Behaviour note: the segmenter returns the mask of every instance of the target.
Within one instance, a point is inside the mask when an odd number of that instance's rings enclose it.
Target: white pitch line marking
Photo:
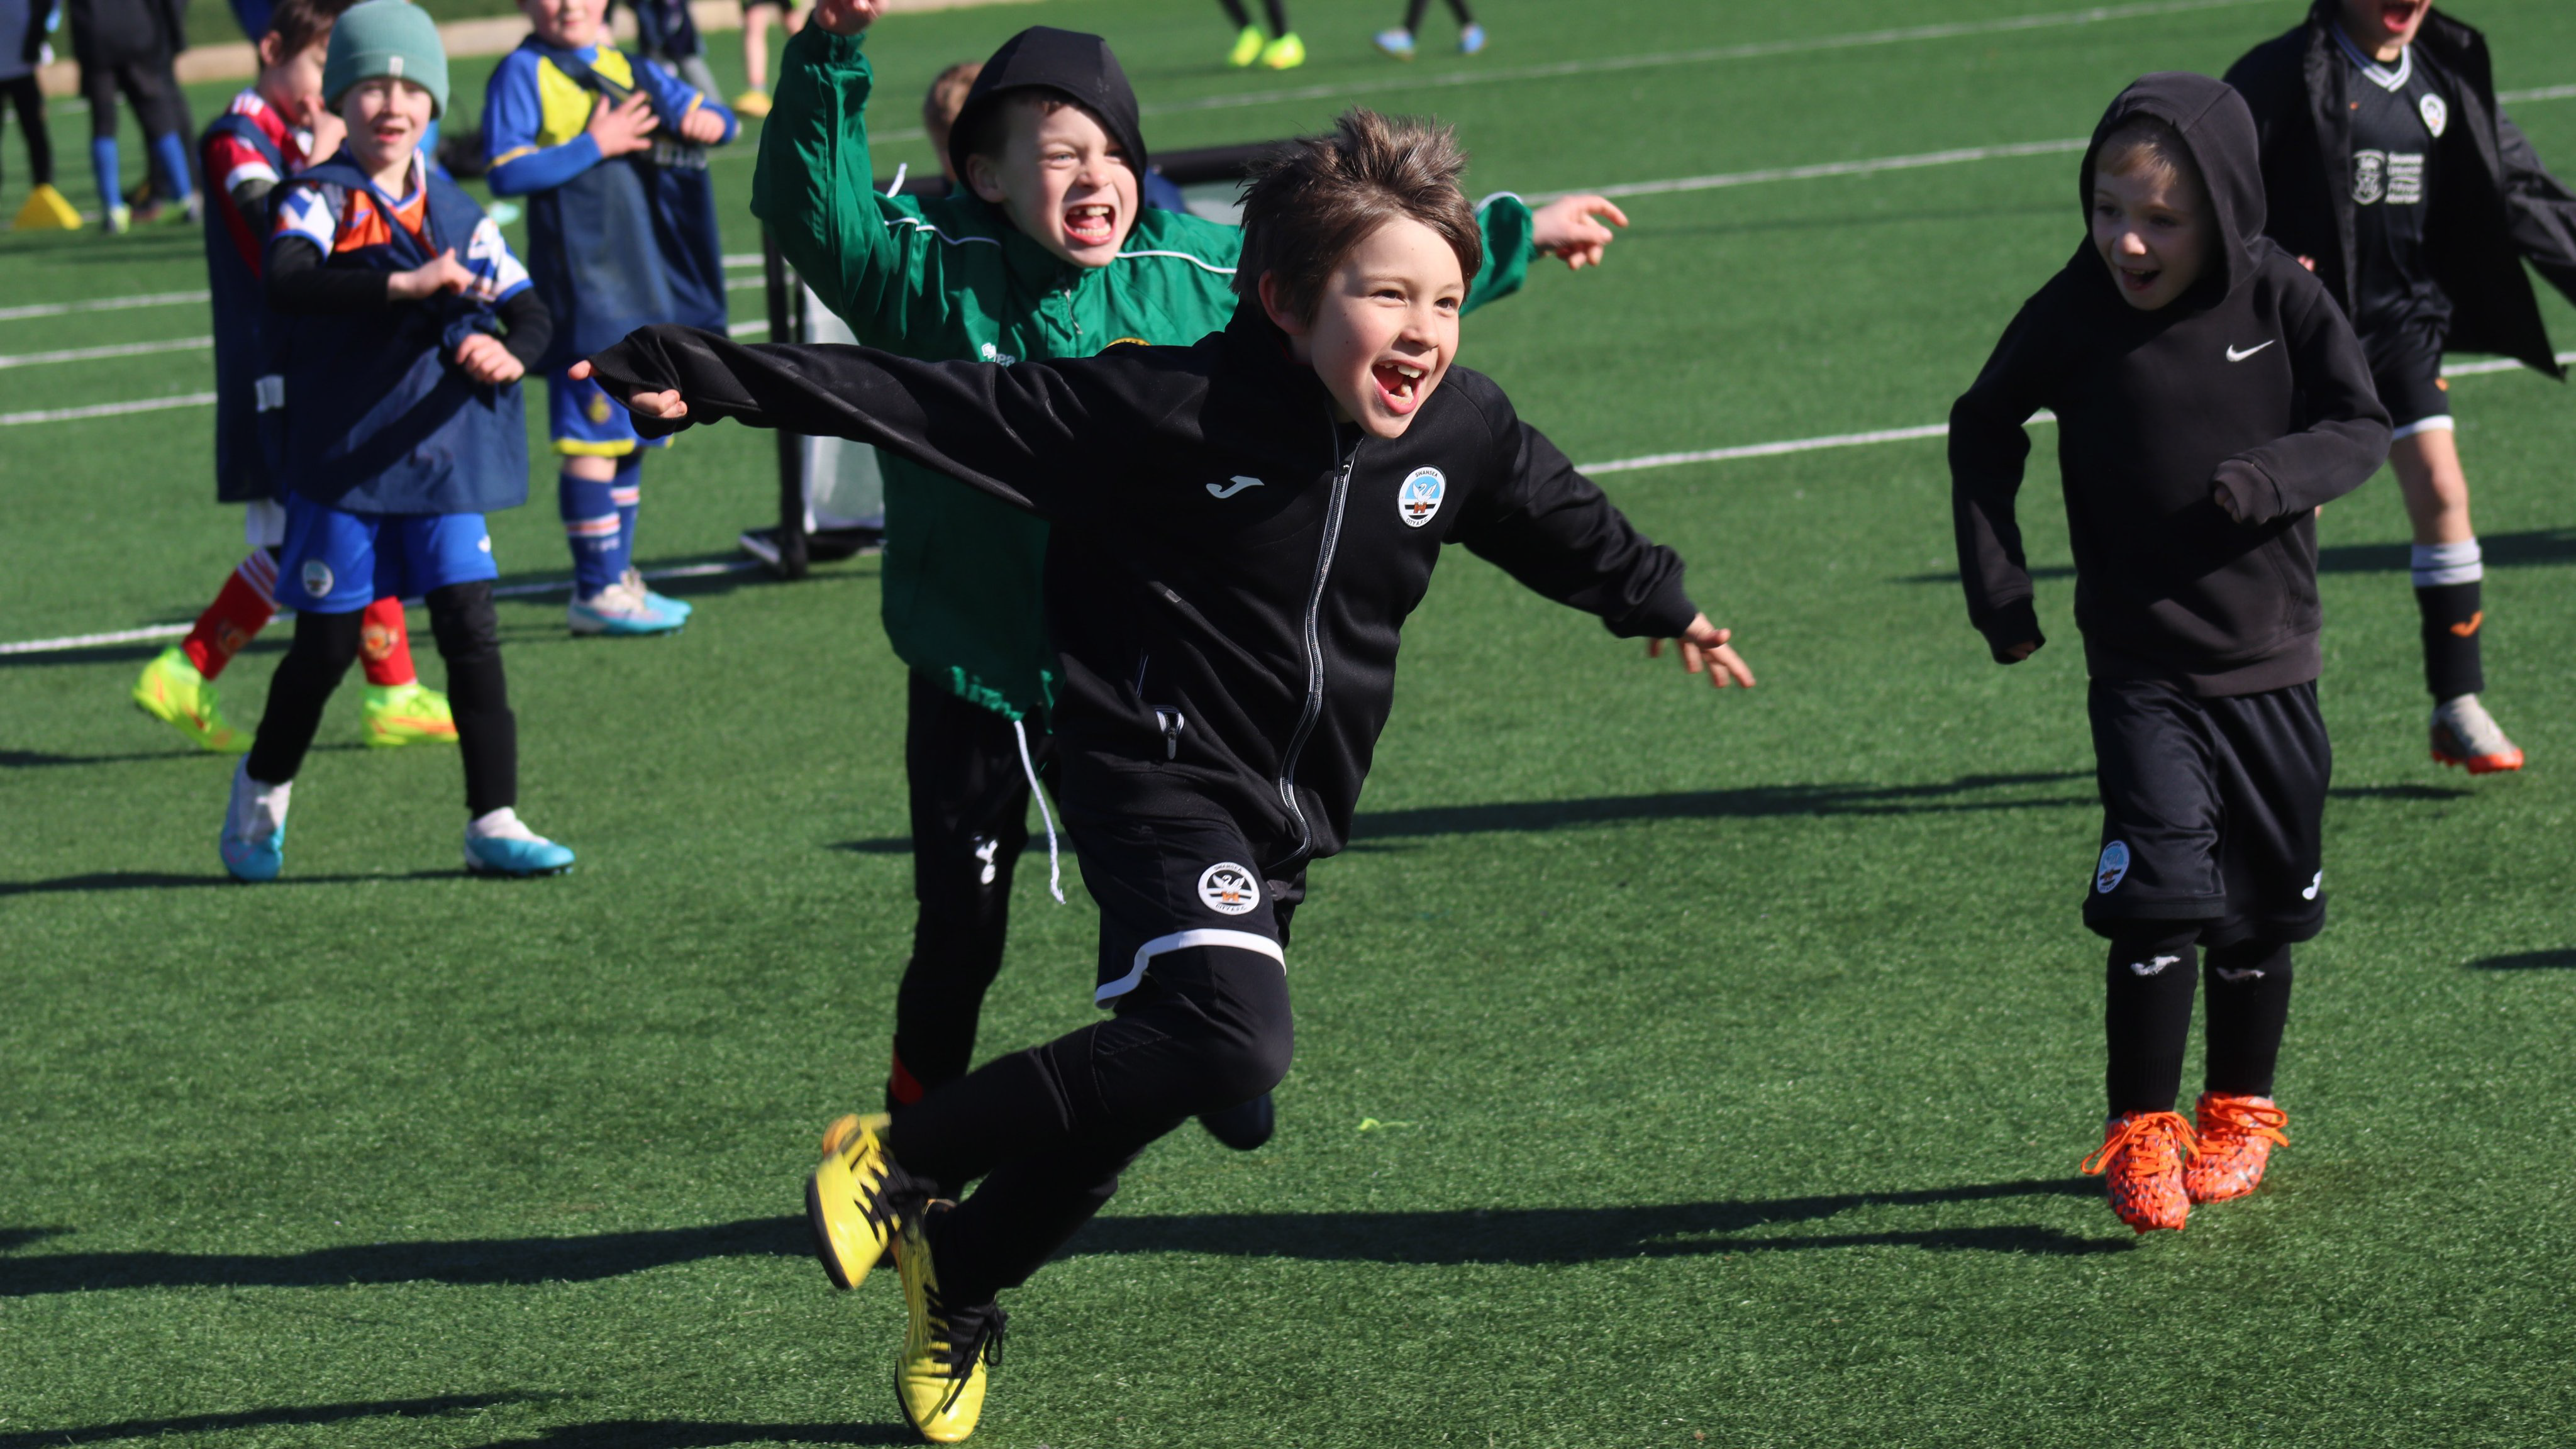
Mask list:
[[[86,419],[181,408],[211,405],[216,399],[212,391],[165,397],[56,409],[0,414],[0,427]]]
[[[182,637],[192,631],[193,623],[156,625],[124,630],[0,644],[0,656],[61,651]],[[715,576],[751,570],[763,566],[748,560],[682,566],[642,572],[646,581]],[[494,588],[494,597],[526,597],[569,592],[575,582],[570,579],[557,579]],[[419,599],[406,599],[406,606],[419,606]],[[291,616],[292,610],[280,610],[280,616]]]
[[[62,303],[34,304],[0,308],[0,320],[10,320],[207,301],[210,294],[204,290],[160,293]]]
[[[37,365],[65,363],[168,352],[211,348],[214,338],[201,337],[130,343],[14,355],[0,355],[0,369]]]

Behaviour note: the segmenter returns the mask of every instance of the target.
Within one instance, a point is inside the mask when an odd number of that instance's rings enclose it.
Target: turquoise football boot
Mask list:
[[[292,782],[267,787],[247,777],[247,760],[237,766],[225,820],[219,840],[221,858],[228,873],[243,882],[260,883],[276,880],[282,869],[282,846]]]
[[[477,819],[467,827],[463,847],[465,868],[471,873],[521,878],[564,873],[572,867],[576,857],[571,850],[535,834],[518,819],[513,808],[505,807]]]

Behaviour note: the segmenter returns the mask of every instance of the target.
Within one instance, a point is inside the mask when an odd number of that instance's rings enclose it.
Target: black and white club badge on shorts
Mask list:
[[[1206,868],[1198,882],[1198,895],[1208,908],[1223,915],[1236,916],[1247,914],[1257,907],[1261,899],[1259,878],[1243,865],[1230,862],[1221,862]]]
[[[1397,502],[1400,517],[1408,527],[1420,528],[1429,523],[1437,514],[1445,496],[1445,477],[1439,469],[1426,466],[1415,470],[1405,478],[1398,491]]]
[[[2124,842],[2115,840],[2104,846],[2098,859],[2094,882],[2097,893],[2107,894],[2117,887],[2125,877],[2130,867],[2131,857],[2129,849]]]

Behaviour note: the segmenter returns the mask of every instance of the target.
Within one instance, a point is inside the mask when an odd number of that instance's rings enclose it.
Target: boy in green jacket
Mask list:
[[[820,0],[809,24],[788,45],[762,141],[752,207],[807,285],[869,345],[921,360],[1082,358],[1122,342],[1182,345],[1224,328],[1234,312],[1238,228],[1139,204],[1146,159],[1134,94],[1105,40],[1038,26],[1008,40],[986,63],[953,127],[946,162],[960,189],[936,199],[877,195],[864,115],[874,80],[859,36],[884,8],[882,0]],[[918,910],[912,954],[899,992],[887,1105],[904,1106],[968,1069],[984,995],[1003,957],[1013,866],[1028,840],[1025,817],[1033,785],[1053,756],[1043,721],[1057,680],[1040,597],[1048,525],[942,475],[887,453],[883,613],[890,641],[911,670],[905,749]],[[1518,290],[1537,252],[1595,265],[1624,215],[1600,196],[1567,197],[1536,212],[1506,193],[1479,209],[1486,261],[1470,283],[1468,308]],[[1271,1134],[1267,1096],[1206,1124],[1231,1147],[1254,1148]]]

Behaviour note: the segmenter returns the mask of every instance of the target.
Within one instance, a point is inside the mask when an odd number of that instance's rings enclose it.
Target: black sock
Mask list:
[[[2437,702],[2484,690],[2479,634],[2482,625],[2481,582],[2474,580],[2464,583],[2416,587],[2415,591],[2421,615],[2427,687]]]
[[[1264,0],[1273,38],[1284,36],[1289,33],[1290,28],[1285,9],[1285,0]]]
[[[2197,975],[2195,928],[2119,937],[2112,944],[2107,965],[2106,1036],[2108,1055],[2106,1086],[2110,1114],[2171,1111],[2178,1097]]]
[[[1241,0],[1218,0],[1233,24],[1238,30],[1251,24],[1250,18],[1243,5]]]
[[[478,582],[433,589],[426,597],[434,636],[445,667],[448,695],[457,730],[469,817],[476,817],[516,805],[516,717],[510,708],[490,583]]]
[[[2292,982],[2292,960],[2290,944],[2255,940],[2211,949],[2207,954],[2206,1090],[2214,1093],[2268,1097],[2272,1096],[2276,1061],[2286,1022]]]
[[[248,777],[265,784],[284,784],[294,779],[316,733],[326,703],[359,653],[363,624],[363,610],[336,613],[298,612],[292,647],[273,675],[267,704],[245,767]]]

